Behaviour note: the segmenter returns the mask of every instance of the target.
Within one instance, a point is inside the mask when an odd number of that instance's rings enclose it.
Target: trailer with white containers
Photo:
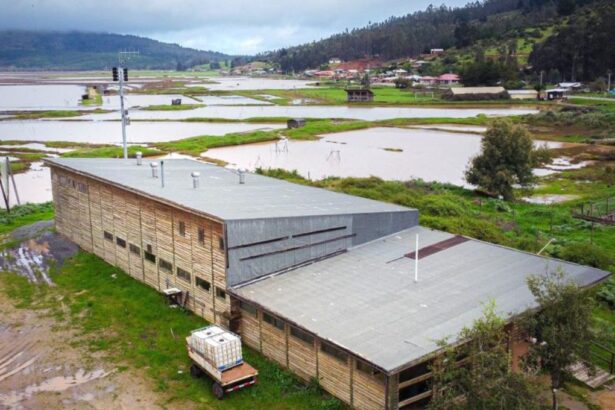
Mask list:
[[[192,375],[197,378],[206,372],[214,379],[213,392],[218,399],[222,399],[225,394],[248,387],[256,383],[258,372],[251,366],[243,361],[240,336],[214,325],[192,331],[190,336],[186,338],[189,356],[193,363],[190,369]]]

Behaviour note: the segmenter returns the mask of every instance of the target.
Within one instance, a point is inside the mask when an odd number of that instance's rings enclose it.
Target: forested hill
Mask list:
[[[63,70],[82,70],[107,68],[117,64],[119,50],[137,50],[140,54],[130,59],[130,67],[146,69],[170,69],[183,68],[212,61],[219,61],[230,57],[218,52],[196,50],[137,36],[102,33],[68,32],[12,31],[0,31],[0,69]]]
[[[611,0],[486,0],[473,2],[461,8],[437,7],[430,6],[427,10],[418,12],[401,17],[392,17],[383,22],[344,32],[319,41],[294,47],[277,50],[263,57],[269,58],[280,64],[283,70],[300,70],[325,64],[331,56],[349,60],[367,57],[378,57],[384,60],[416,56],[428,51],[432,48],[463,48],[484,40],[491,40],[505,39],[506,35],[512,31],[533,27],[555,20],[574,16],[576,12],[592,4],[601,3],[610,4]]]

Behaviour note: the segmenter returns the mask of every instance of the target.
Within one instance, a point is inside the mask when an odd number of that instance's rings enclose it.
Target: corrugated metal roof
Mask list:
[[[526,279],[529,274],[540,274],[561,268],[582,285],[587,285],[607,277],[609,273],[596,269],[542,257],[474,240],[467,241],[419,260],[419,282],[414,283],[414,261],[403,256],[414,249],[415,235],[420,233],[420,246],[428,246],[452,238],[452,234],[416,227],[355,248],[343,254],[233,290],[240,297],[262,306],[277,315],[345,348],[388,372],[393,371],[438,349],[437,340],[458,335],[461,330],[482,316],[484,303],[494,300],[499,313],[505,316],[522,312],[535,306],[535,302],[526,285]]]
[[[292,183],[251,173],[245,174],[245,184],[239,184],[239,176],[228,169],[199,161],[187,159],[164,159],[165,177],[165,187],[161,188],[161,180],[151,178],[150,160],[143,160],[143,166],[136,166],[136,160],[108,159],[57,158],[45,160],[50,164],[60,166],[87,175],[160,199],[169,203],[227,220],[294,217],[300,216],[345,215],[353,214],[385,212],[408,212],[409,208]],[[193,190],[191,172],[200,171],[200,187]]]

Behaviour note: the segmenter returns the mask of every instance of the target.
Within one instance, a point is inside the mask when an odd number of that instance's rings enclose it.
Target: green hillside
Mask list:
[[[119,50],[137,50],[140,54],[130,59],[130,66],[139,69],[181,69],[197,65],[228,59],[227,55],[211,51],[201,51],[131,35],[123,35],[104,33],[66,32],[10,31],[0,31],[0,69],[88,70],[106,68],[117,64]]]

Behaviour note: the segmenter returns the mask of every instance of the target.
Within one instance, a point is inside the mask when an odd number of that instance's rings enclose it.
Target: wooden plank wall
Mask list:
[[[230,297],[220,298],[215,297],[215,286],[226,292],[226,253],[219,239],[224,237],[223,223],[195,215],[100,182],[52,167],[52,190],[56,207],[56,229],[86,250],[91,251],[111,264],[120,268],[135,278],[160,291],[169,287],[177,287],[188,293],[187,307],[209,321],[228,326],[230,316]],[[196,276],[206,280],[210,285],[209,291],[196,286]],[[162,271],[159,267],[160,257],[172,265],[171,272]],[[148,249],[156,258],[155,264],[145,259],[143,254]],[[177,276],[178,267],[189,273],[190,279],[186,280]],[[179,222],[185,223],[185,235],[179,235]],[[113,240],[105,240],[104,231],[113,235]],[[199,227],[204,230],[203,242],[199,240]],[[117,241],[118,237],[126,241],[126,247],[119,245]],[[131,243],[139,248],[137,252],[130,252]]]
[[[321,349],[321,343],[316,336],[312,344],[292,335],[290,324],[285,324],[285,330],[283,331],[263,320],[263,311],[259,309],[255,315],[247,310],[241,309],[240,326],[239,330],[244,343],[287,368],[305,381],[317,377],[322,388],[355,408],[363,410],[377,410],[386,408],[397,409],[397,401],[393,402],[391,407],[387,407],[387,397],[386,378],[384,374],[374,371],[369,373],[362,369],[357,368],[357,359],[351,355],[344,361],[329,354]]]
[[[284,330],[281,330],[263,320],[261,323],[261,350],[264,355],[272,359],[282,365],[287,367],[287,358],[286,335]]]
[[[317,377],[317,353],[316,346],[314,342],[310,344],[305,341],[295,337],[291,334],[288,335],[288,361],[289,369],[306,381],[310,381],[312,378]]]

